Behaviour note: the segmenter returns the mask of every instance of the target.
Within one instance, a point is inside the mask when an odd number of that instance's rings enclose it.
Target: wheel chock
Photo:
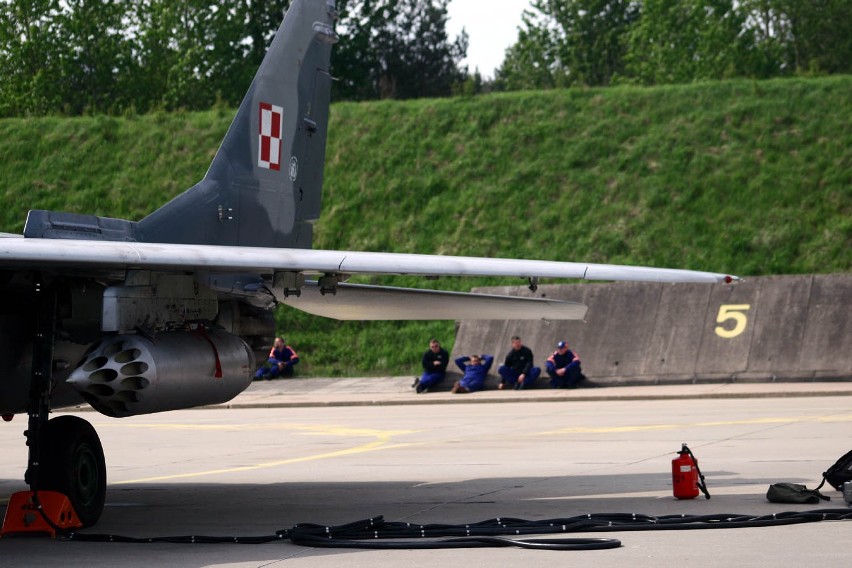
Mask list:
[[[9,500],[4,521],[0,533],[0,537],[10,534],[19,533],[47,533],[55,539],[56,529],[67,530],[79,528],[83,526],[67,497],[57,491],[38,491],[38,502],[41,506],[41,513],[35,503],[34,492],[30,491],[23,491],[12,494]],[[45,521],[45,516],[51,522]]]

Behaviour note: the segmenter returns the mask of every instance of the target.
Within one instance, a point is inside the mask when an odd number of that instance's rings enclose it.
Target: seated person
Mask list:
[[[276,337],[273,345],[270,351],[268,360],[264,365],[259,368],[255,374],[255,379],[270,379],[280,377],[292,377],[294,373],[294,366],[299,362],[299,358],[295,351],[290,346],[286,345],[282,338]]]
[[[456,365],[463,371],[464,375],[460,380],[455,383],[451,390],[452,394],[461,393],[468,393],[483,390],[488,372],[493,362],[493,356],[489,355],[479,355],[475,354],[468,357],[466,356],[460,357],[455,360]]]
[[[513,388],[517,390],[532,387],[535,382],[541,373],[541,368],[533,366],[533,354],[531,350],[522,344],[521,339],[517,336],[511,337],[511,349],[507,355],[503,364],[498,368],[498,372],[501,377],[501,381],[498,387],[500,389]]]
[[[442,382],[446,374],[446,370],[449,360],[449,355],[447,351],[441,347],[440,342],[436,339],[431,339],[429,343],[429,348],[424,354],[422,358],[422,366],[424,371],[421,377],[415,380],[414,385],[417,393],[428,392],[430,388]]]
[[[554,388],[577,388],[586,377],[582,374],[580,359],[577,354],[571,351],[566,341],[560,341],[557,345],[557,350],[547,359],[546,366],[546,371],[551,378],[550,385]]]

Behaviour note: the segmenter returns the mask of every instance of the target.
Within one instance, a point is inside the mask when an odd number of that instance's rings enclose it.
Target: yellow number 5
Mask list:
[[[733,338],[739,335],[745,330],[747,323],[747,318],[744,312],[750,309],[750,305],[746,304],[740,304],[736,305],[721,305],[716,320],[717,323],[721,324],[729,320],[734,320],[734,327],[730,330],[720,325],[715,327],[715,333],[722,338]]]

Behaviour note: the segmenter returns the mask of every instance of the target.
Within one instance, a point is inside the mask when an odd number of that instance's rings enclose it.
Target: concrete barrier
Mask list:
[[[452,356],[477,352],[495,354],[494,371],[509,350],[510,336],[518,335],[535,353],[535,364],[541,366],[560,340],[567,340],[582,359],[584,374],[605,384],[649,384],[746,381],[823,380],[852,380],[852,274],[755,277],[732,285],[631,283],[556,285],[541,285],[534,294],[525,287],[482,288],[476,291],[579,301],[588,304],[587,322],[461,321]]]

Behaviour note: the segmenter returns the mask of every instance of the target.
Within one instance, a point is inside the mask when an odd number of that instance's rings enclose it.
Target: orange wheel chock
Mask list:
[[[56,534],[56,529],[44,519],[45,515],[59,529],[68,530],[83,527],[68,498],[63,494],[53,491],[38,491],[38,499],[44,515],[40,513],[35,503],[33,491],[23,491],[12,494],[9,500],[4,521],[0,533],[0,537],[10,534],[39,532],[46,533],[55,538]]]

